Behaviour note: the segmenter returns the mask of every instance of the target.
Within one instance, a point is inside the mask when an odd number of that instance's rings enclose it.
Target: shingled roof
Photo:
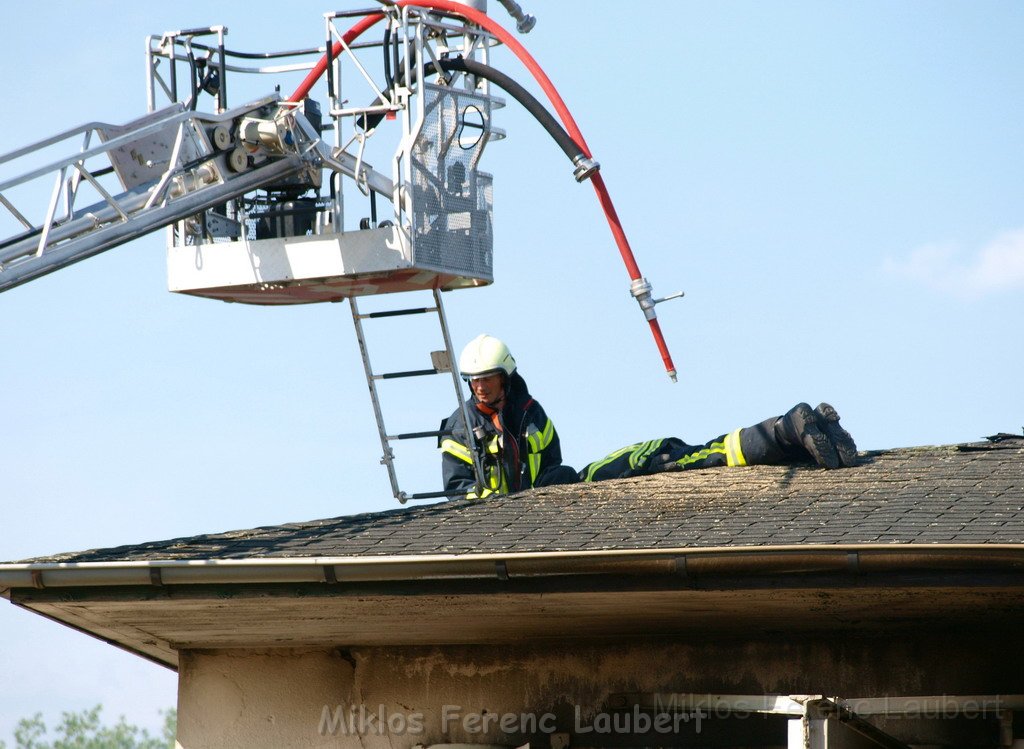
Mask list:
[[[833,471],[802,465],[714,469],[544,489],[472,503],[463,501],[61,555],[0,565],[0,593],[14,604],[89,633],[173,668],[182,649],[532,643],[578,637],[580,611],[587,611],[587,637],[688,636],[756,631],[875,631],[974,622],[983,610],[1014,632],[1024,625],[1024,438],[1009,436],[989,443],[865,452],[856,467]]]
[[[1003,434],[984,443],[863,452],[859,466],[831,472],[805,465],[712,469],[598,483],[546,488],[474,503],[462,501],[58,555],[25,561],[43,563],[445,555],[650,549],[771,547],[783,545],[894,544],[1024,544],[1024,437]]]

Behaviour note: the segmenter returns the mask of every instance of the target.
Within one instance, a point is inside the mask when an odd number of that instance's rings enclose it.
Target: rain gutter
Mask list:
[[[0,564],[0,595],[13,588],[49,588],[111,586],[371,582],[419,581],[454,579],[511,579],[575,575],[648,575],[699,576],[739,574],[781,575],[800,574],[863,574],[904,571],[1024,570],[1024,544],[855,544],[751,546],[651,549],[408,555],[167,559],[80,562],[29,562]]]

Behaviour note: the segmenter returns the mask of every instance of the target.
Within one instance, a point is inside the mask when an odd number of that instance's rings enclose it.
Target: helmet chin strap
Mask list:
[[[490,407],[499,409],[507,403],[511,392],[511,379],[510,374],[502,373],[502,393],[499,400],[499,406],[492,406]]]
[[[508,392],[507,390],[490,402],[478,401],[484,405],[496,411],[501,409],[507,401]]]

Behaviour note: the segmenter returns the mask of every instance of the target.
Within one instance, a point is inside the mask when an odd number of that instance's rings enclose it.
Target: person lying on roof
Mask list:
[[[741,466],[763,464],[783,465],[811,460],[828,469],[857,464],[857,448],[850,434],[839,425],[839,413],[826,402],[813,409],[806,403],[798,404],[782,415],[770,418],[751,427],[740,428],[702,444],[691,445],[678,438],[660,438],[624,447],[578,471],[562,463],[559,434],[539,403],[532,398],[508,347],[500,339],[481,334],[466,346],[459,359],[460,374],[468,381],[472,396],[467,411],[485,474],[485,486],[477,485],[467,428],[460,408],[442,423],[439,444],[442,454],[442,474],[445,492],[472,500],[544,486],[630,477],[670,471],[722,466]]]

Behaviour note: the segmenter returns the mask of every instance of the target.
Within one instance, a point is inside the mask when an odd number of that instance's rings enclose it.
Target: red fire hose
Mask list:
[[[591,158],[591,153],[579,128],[555,87],[534,58],[512,35],[486,15],[466,5],[448,0],[398,0],[395,4],[400,7],[411,6],[427,8],[460,17],[478,25],[492,34],[510,49],[528,69],[547,96],[568,133],[587,157]],[[596,171],[590,178],[629,276],[633,282],[632,290],[641,305],[667,372],[672,380],[676,381],[676,370],[655,313],[649,285],[642,276],[601,174]],[[381,12],[364,17],[342,36],[343,41],[334,43],[330,56],[326,55],[315,66],[287,101],[298,102],[307,96],[312,87],[327,69],[328,60],[341,54],[345,45],[349,45],[365,31],[384,18]]]

